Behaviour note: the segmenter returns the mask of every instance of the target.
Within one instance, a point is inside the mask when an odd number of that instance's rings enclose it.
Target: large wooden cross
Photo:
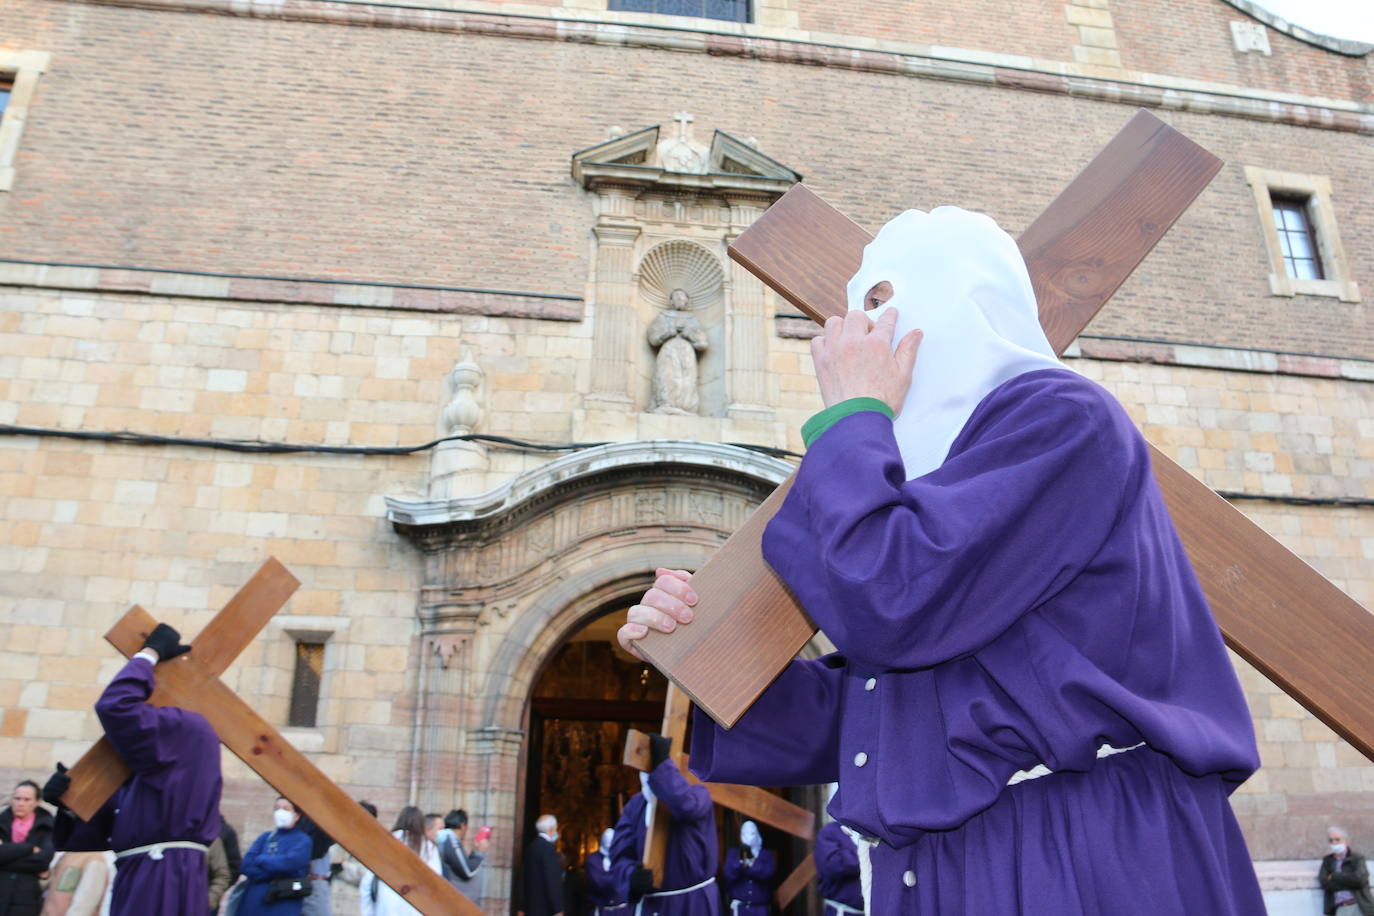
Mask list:
[[[1374,760],[1374,706],[1368,703],[1368,672],[1374,669],[1374,617],[1227,502],[1153,447],[1153,471],[1227,644],[1360,751]],[[1061,353],[1219,170],[1218,159],[1142,109],[1018,238],[1038,300],[1041,321],[1056,352]],[[639,644],[641,652],[724,727],[731,727],[812,636],[816,628],[760,557],[762,531],[785,497],[791,481],[783,483],[691,580],[699,599],[692,624],[669,636],[651,631]],[[784,196],[730,246],[730,255],[817,322],[846,311],[845,284],[858,268],[869,234],[800,185]]]
[[[388,831],[384,826],[339,788],[218,678],[299,586],[299,582],[276,559],[269,559],[194,639],[191,651],[156,666],[156,687],[148,702],[161,706],[175,706],[200,713],[211,723],[221,742],[377,876],[427,916],[479,916],[481,911]],[[61,801],[82,819],[90,820],[131,773],[104,736],[70,769],[71,785]],[[127,658],[138,652],[157,622],[143,609],[135,605],[104,637]]]
[[[724,783],[702,783],[687,767],[688,756],[683,750],[691,704],[687,695],[670,682],[665,700],[664,718],[660,734],[672,740],[671,756],[689,784],[706,786],[714,803],[809,842],[815,839],[815,817],[812,812],[757,787]],[[669,818],[663,806],[656,801],[650,815],[643,856],[643,866],[653,871],[655,886],[662,886],[669,831]],[[815,874],[814,857],[810,853],[778,887],[775,897],[779,909],[786,907]],[[627,735],[623,764],[646,773],[652,769],[649,735],[632,728]]]

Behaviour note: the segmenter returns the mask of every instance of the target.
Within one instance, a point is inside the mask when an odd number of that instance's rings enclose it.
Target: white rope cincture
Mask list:
[[[859,909],[829,898],[823,898],[823,905],[830,908],[839,916],[850,916],[850,914],[861,914],[864,912]]]
[[[159,861],[163,859],[163,851],[168,849],[183,848],[195,849],[208,854],[208,846],[191,841],[167,841],[127,849],[116,853],[116,859],[142,854],[147,854],[150,860]]]
[[[842,824],[841,827],[856,845],[860,869],[861,890],[864,901],[864,916],[871,916],[872,878],[871,850],[879,844],[880,840],[867,837]]]
[[[1013,786],[1025,781],[1037,779],[1055,772],[1042,763],[1030,769],[1018,771],[1007,780],[1006,786]],[[1144,746],[1144,741],[1129,747],[1119,748],[1106,744],[1101,745],[1096,752],[1096,757],[1100,759],[1137,749]]]
[[[714,884],[716,876],[712,875],[700,883],[684,888],[667,891],[660,891],[647,894],[640,898],[635,908],[635,916],[642,916],[642,910],[645,901],[650,899],[677,896],[696,891]]]

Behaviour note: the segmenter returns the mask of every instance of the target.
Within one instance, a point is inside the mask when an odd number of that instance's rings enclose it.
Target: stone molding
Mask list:
[[[519,475],[485,494],[441,500],[413,501],[386,497],[387,518],[400,533],[411,535],[435,526],[448,526],[457,531],[476,531],[501,518],[523,516],[526,510],[556,500],[561,493],[579,487],[589,479],[616,471],[671,467],[696,469],[707,474],[750,479],[770,490],[795,470],[791,463],[752,450],[719,443],[666,440],[612,443],[570,453]]]
[[[1353,381],[1374,381],[1374,360],[1315,354],[1308,354],[1217,346],[1202,343],[1141,340],[1126,338],[1082,335],[1066,350],[1063,358],[1082,358],[1107,361],[1145,362],[1158,364],[1246,372],[1347,379]],[[801,316],[775,315],[777,337],[807,340],[818,335],[820,329],[811,319]]]
[[[500,4],[472,1],[466,10],[346,0],[82,0],[94,4],[384,28],[397,28],[600,45],[647,48],[903,75],[1035,91],[1165,110],[1177,110],[1356,133],[1374,133],[1374,106],[1356,101],[1298,95],[1127,70],[1103,78],[1101,65],[1051,61],[1023,56],[886,41],[846,35],[819,35],[783,28],[748,24],[734,30],[689,28],[670,22],[670,17],[652,17],[656,22],[640,24],[633,13],[621,21],[608,12],[521,7],[519,14],[500,10]],[[572,17],[579,14],[605,16],[605,20]]]
[[[448,314],[541,319],[559,321],[582,321],[584,301],[580,296],[443,286],[334,281],[306,278],[221,274],[148,268],[37,262],[0,258],[0,286],[138,294],[220,300],[376,308]]]
[[[1302,42],[1342,55],[1352,57],[1364,57],[1374,50],[1374,44],[1366,43],[1351,39],[1343,39],[1312,32],[1290,23],[1280,17],[1274,15],[1250,0],[1223,0],[1221,1],[1268,27]]]
[[[10,97],[0,122],[0,192],[11,190],[15,174],[14,162],[39,76],[49,68],[51,57],[50,53],[33,50],[10,50],[0,49],[0,71],[14,75]]]

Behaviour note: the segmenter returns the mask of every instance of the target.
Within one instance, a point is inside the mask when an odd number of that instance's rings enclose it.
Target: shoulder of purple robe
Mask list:
[[[726,731],[695,706],[690,768],[703,781],[773,786],[815,785],[838,781],[839,718],[845,658],[833,654],[817,660],[794,660],[732,728]]]
[[[815,842],[814,856],[818,873],[825,877],[834,878],[856,876],[860,873],[857,851],[854,842],[845,834],[838,821],[832,821],[818,832]]]
[[[154,666],[141,657],[129,660],[102,694],[95,707],[106,736],[129,768],[138,773],[146,773],[161,769],[186,756],[188,743],[218,742],[212,727],[197,713],[175,707],[153,707],[146,702],[155,687]]]
[[[758,855],[750,866],[746,869],[746,873],[756,880],[765,881],[773,876],[776,869],[776,863],[774,855],[769,849],[761,849]]]
[[[1149,473],[1148,449],[1109,392],[1067,370],[1050,369],[1020,375],[998,387],[975,409],[940,468],[907,482],[890,419],[871,411],[851,414],[826,432],[806,454],[791,492],[764,534],[764,556],[839,650],[857,664],[886,669],[912,669],[932,666],[971,653],[994,639],[1026,612],[1057,592],[1086,566],[1110,535],[1126,491]]]
[[[675,820],[686,821],[698,821],[713,817],[713,803],[706,787],[689,783],[671,757],[660,763],[649,775],[649,786],[658,799],[664,803]]]

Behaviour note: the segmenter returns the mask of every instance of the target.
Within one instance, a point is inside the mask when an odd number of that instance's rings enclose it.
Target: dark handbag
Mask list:
[[[282,877],[271,880],[267,893],[264,898],[264,902],[272,902],[280,900],[293,900],[302,899],[309,896],[312,891],[311,880],[307,877]]]
[[[309,896],[312,891],[311,880],[307,877],[282,877],[271,879],[268,890],[263,899],[267,903],[282,900],[298,900]],[[275,856],[277,852],[277,835],[275,830],[268,841],[268,856]]]

